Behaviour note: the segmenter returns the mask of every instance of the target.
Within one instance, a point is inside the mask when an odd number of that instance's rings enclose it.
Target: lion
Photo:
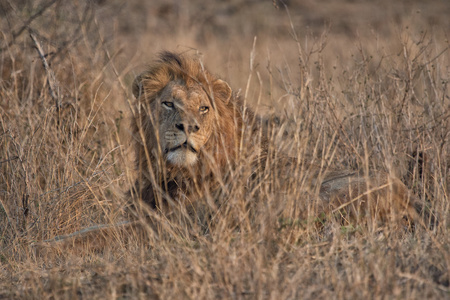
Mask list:
[[[224,81],[208,72],[197,58],[164,51],[149,68],[135,79],[132,90],[137,102],[132,128],[135,138],[136,166],[140,173],[138,192],[143,201],[153,207],[162,207],[161,201],[178,199],[182,196],[187,197],[192,201],[202,196],[202,186],[208,185],[212,192],[218,184],[214,179],[223,176],[227,169],[236,160],[242,131],[245,124],[244,118],[248,121],[251,116],[250,111],[244,117],[243,106],[239,99],[233,96],[230,86]],[[161,192],[167,196],[164,200],[159,196]]]
[[[172,203],[191,204],[206,196],[214,198],[223,184],[223,179],[235,167],[241,153],[244,132],[263,132],[262,126],[265,122],[260,122],[233,92],[228,83],[206,70],[199,58],[189,55],[170,52],[162,52],[157,60],[135,79],[132,90],[136,100],[135,113],[132,124],[136,157],[136,167],[139,173],[136,186],[138,197],[153,209],[164,210]],[[359,219],[367,213],[379,216],[381,220],[400,219],[405,216],[413,218],[417,217],[418,203],[401,181],[386,174],[380,173],[369,178],[359,172],[337,171],[320,176],[318,197],[323,212],[343,214],[343,218]],[[261,137],[258,142],[252,143],[249,147],[258,159],[253,160],[254,169],[251,173],[264,169],[269,158],[267,149],[268,141]],[[280,166],[276,168],[290,174],[296,159],[278,159]],[[315,171],[308,180],[312,185],[317,185],[320,172]]]

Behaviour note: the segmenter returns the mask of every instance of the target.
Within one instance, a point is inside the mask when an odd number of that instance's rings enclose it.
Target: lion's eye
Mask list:
[[[209,107],[207,106],[201,106],[199,109],[200,113],[201,113],[203,114],[208,112],[209,111]]]
[[[163,105],[169,108],[173,108],[174,107],[174,103],[172,102],[165,101],[161,103],[163,104]]]

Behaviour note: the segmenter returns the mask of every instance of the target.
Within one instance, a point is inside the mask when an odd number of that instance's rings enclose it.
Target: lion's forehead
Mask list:
[[[172,98],[176,100],[180,104],[187,106],[187,107],[192,106],[197,106],[203,104],[207,100],[207,96],[200,85],[196,85],[188,86],[181,84],[176,84],[172,86],[171,93]]]

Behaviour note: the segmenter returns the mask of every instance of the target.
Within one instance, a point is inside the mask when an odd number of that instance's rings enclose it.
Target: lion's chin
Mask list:
[[[177,149],[177,150],[169,152],[167,155],[167,161],[171,164],[177,166],[190,167],[194,165],[197,161],[197,154],[187,149]]]

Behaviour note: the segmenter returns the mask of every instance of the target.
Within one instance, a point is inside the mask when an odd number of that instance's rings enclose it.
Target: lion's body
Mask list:
[[[133,125],[133,132],[135,137],[136,163],[140,175],[137,186],[138,192],[143,201],[155,208],[162,208],[164,202],[170,201],[191,203],[205,196],[214,197],[225,175],[234,168],[241,148],[243,130],[255,130],[252,114],[233,96],[228,84],[207,72],[198,59],[190,56],[164,52],[157,61],[135,80],[133,90],[137,103]],[[317,179],[312,171],[311,185],[320,186],[319,196],[323,211],[340,213],[344,211],[356,218],[368,212],[385,220],[393,216],[411,215],[415,205],[405,185],[399,180],[382,173],[369,178],[348,172],[335,172],[321,177],[322,181],[317,184]],[[252,145],[256,157],[266,151],[258,145]],[[259,167],[264,167],[267,157],[260,159]],[[285,172],[289,172],[288,165]]]
[[[409,221],[416,219],[417,214],[414,209],[417,204],[416,198],[412,196],[407,188],[398,178],[392,177],[382,171],[377,174],[370,176],[357,173],[346,176],[342,176],[329,174],[321,184],[320,194],[321,198],[325,205],[324,210],[337,214],[351,222],[360,220],[371,216],[377,220],[386,222],[390,220],[393,225],[403,221],[403,217],[409,217]]]

